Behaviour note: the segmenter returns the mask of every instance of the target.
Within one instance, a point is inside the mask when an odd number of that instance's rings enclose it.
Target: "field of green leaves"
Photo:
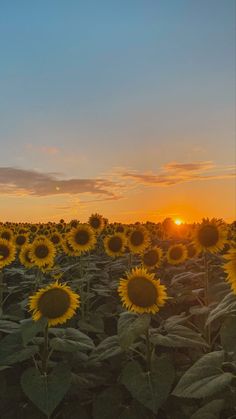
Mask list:
[[[176,226],[168,219],[158,224],[151,223],[127,225],[111,224],[96,213],[84,225],[75,220],[69,223],[27,224],[4,223],[0,227],[0,419],[7,419],[112,419],[232,419],[236,417],[236,224],[227,225],[221,220],[203,220],[201,224]]]

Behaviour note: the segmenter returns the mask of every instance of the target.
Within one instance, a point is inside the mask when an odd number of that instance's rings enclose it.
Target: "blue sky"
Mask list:
[[[235,0],[213,0],[99,1],[36,1],[1,1],[0,28],[0,48],[1,52],[0,83],[1,98],[0,105],[0,198],[5,219],[8,215],[14,220],[40,213],[42,218],[74,217],[77,213],[86,218],[90,211],[99,210],[110,218],[126,220],[133,218],[141,219],[172,214],[192,218],[208,215],[232,218],[235,214],[233,177],[226,178],[225,173],[232,174],[235,158]],[[109,201],[106,193],[93,191],[90,184],[84,190],[67,188],[65,193],[61,184],[56,196],[48,191],[46,195],[38,193],[38,178],[31,185],[19,183],[12,173],[4,171],[5,167],[19,170],[17,177],[27,178],[23,171],[45,175],[53,173],[56,180],[78,180],[85,179],[110,181],[109,191],[114,190]],[[202,165],[186,179],[186,166],[184,166],[184,179],[164,188],[157,182],[142,180],[148,172],[155,176],[168,172],[164,166],[171,162],[178,162],[184,165],[196,162]],[[193,215],[194,199],[204,199],[210,187],[213,192],[211,207],[205,206]],[[213,162],[206,170],[211,180],[193,176],[204,168],[204,162]],[[216,211],[215,206],[223,189],[227,195],[225,201]],[[124,176],[127,171],[141,175],[138,182],[131,177]],[[192,205],[186,210],[187,198],[191,199]],[[140,201],[145,195],[147,204],[142,206]],[[17,215],[14,205],[21,209]]]

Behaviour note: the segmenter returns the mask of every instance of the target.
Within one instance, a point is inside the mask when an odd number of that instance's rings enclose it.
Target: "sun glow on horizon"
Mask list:
[[[179,226],[179,225],[183,224],[183,221],[181,219],[177,219],[173,222],[175,222],[175,224]]]

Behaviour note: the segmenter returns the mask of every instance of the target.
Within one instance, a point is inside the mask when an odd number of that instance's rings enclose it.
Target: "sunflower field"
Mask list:
[[[92,214],[86,224],[77,221],[41,224],[0,222],[0,419],[7,419],[112,419],[236,419],[236,223],[228,225],[221,219],[203,219],[201,223],[176,225],[170,218],[156,224],[151,222],[128,225],[112,223],[99,214]]]

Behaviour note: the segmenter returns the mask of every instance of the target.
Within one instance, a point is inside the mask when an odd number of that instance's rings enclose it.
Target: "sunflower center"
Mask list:
[[[199,232],[198,234],[199,242],[200,242],[202,246],[209,247],[216,245],[218,241],[219,237],[218,228],[212,225],[207,225],[203,227],[202,227]]]
[[[76,243],[80,245],[84,245],[88,243],[89,241],[89,237],[90,239],[89,233],[85,230],[81,230],[76,233],[74,238]]]
[[[120,225],[121,226],[117,226],[116,231],[122,233],[124,232],[124,226]]]
[[[108,245],[109,249],[114,252],[119,252],[122,248],[122,239],[119,237],[111,237],[109,240]]]
[[[16,240],[16,244],[22,246],[26,241],[26,237],[24,235],[21,235],[17,236]]]
[[[139,231],[135,231],[131,234],[130,239],[131,242],[134,246],[138,246],[142,244],[144,239],[143,233]]]
[[[1,235],[2,238],[9,241],[11,238],[11,234],[8,232],[3,232]]]
[[[49,250],[47,246],[43,244],[41,244],[37,246],[35,250],[35,256],[40,259],[43,259],[47,257],[49,253]]]
[[[51,238],[51,239],[54,244],[58,244],[60,241],[60,237],[56,235],[53,235]]]
[[[10,252],[9,248],[6,246],[2,244],[0,246],[0,260],[5,259],[9,256]]]
[[[101,223],[99,218],[94,218],[92,219],[91,219],[90,223],[92,227],[96,229],[100,227],[100,223]]]
[[[143,261],[146,266],[153,266],[157,263],[159,259],[159,255],[158,255],[157,251],[153,250],[151,250],[145,253],[143,257]]]
[[[128,296],[130,300],[133,304],[144,308],[149,307],[150,307],[156,303],[157,297],[157,290],[155,286],[150,280],[145,277],[139,276],[141,277],[136,277],[129,280],[127,287]]]
[[[42,294],[39,300],[38,304],[38,308],[41,313],[42,313],[42,316],[50,319],[54,319],[64,315],[67,311],[70,306],[70,298],[68,294],[65,290],[58,288],[53,288],[49,290],[48,290]]]
[[[170,250],[170,255],[171,259],[176,260],[180,259],[183,253],[181,248],[179,247],[175,247]]]

